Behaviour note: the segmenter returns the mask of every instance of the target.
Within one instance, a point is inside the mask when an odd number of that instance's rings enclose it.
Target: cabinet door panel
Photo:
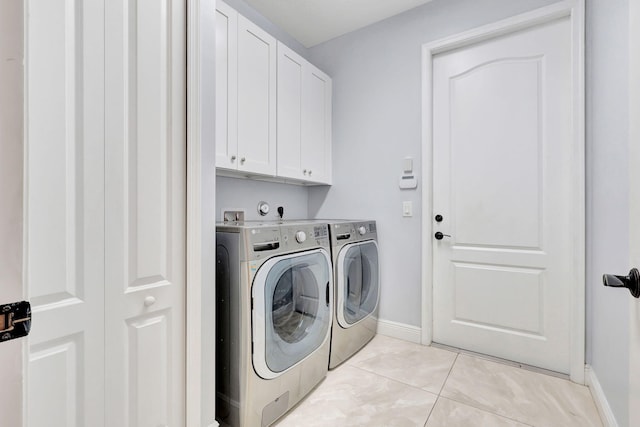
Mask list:
[[[277,172],[278,176],[289,178],[302,179],[302,153],[301,149],[302,139],[301,135],[303,75],[304,64],[306,61],[282,44],[278,43],[278,91],[277,108],[278,113],[277,122],[278,131],[277,138]]]
[[[216,13],[216,166],[229,169],[236,169],[238,164],[237,155],[237,31],[237,22],[238,16],[237,12],[222,2],[218,2]]]
[[[269,175],[275,175],[276,169],[276,40],[239,14],[238,19],[238,142],[239,170]]]
[[[303,167],[307,172],[307,179],[315,182],[330,183],[331,143],[331,79],[308,63],[308,71],[304,73],[302,129],[302,139]]]

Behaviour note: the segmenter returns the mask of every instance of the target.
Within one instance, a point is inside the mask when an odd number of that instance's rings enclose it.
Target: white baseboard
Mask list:
[[[404,324],[383,319],[379,319],[378,322],[377,333],[383,335],[419,344],[421,343],[421,328],[411,325]]]
[[[605,427],[618,427],[618,424],[602,388],[595,373],[590,365],[585,365],[585,376],[586,384],[589,388],[594,399],[597,408]]]

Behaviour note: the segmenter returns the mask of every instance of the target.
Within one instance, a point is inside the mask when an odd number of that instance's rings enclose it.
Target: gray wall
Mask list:
[[[284,207],[284,219],[298,219],[309,218],[307,207],[308,201],[308,192],[307,187],[289,184],[284,184],[218,176],[216,190],[216,221],[223,221],[222,211],[241,209],[245,211],[245,220],[256,220],[261,219],[274,220],[279,218],[276,208],[280,206]],[[268,215],[261,217],[257,211],[257,206],[260,201],[264,201],[268,203],[271,209]]]
[[[23,95],[22,87],[23,77],[23,2],[0,1],[0,84],[0,243],[0,304],[23,300],[22,259],[23,225]],[[3,343],[0,352],[0,412],[3,425],[22,426],[22,348],[25,338]]]
[[[628,0],[587,0],[586,71],[587,75],[587,290],[587,361],[591,364],[604,391],[620,426],[628,426],[629,324],[629,293],[625,290],[607,289],[602,286],[602,273],[626,274],[629,269],[628,164],[627,160],[628,140],[628,100],[627,93],[628,71]]]
[[[414,169],[420,183],[421,177],[421,46],[425,43],[555,2],[551,0],[436,0],[392,18],[309,49],[311,62],[333,77],[333,186],[329,189],[309,189],[309,214],[318,217],[359,217],[377,219],[380,244],[382,286],[380,308],[380,318],[419,327],[421,323],[421,190],[400,190],[398,186],[403,157],[414,157]],[[402,201],[413,201],[414,217],[402,218]]]
[[[379,23],[304,51],[300,45],[296,50],[333,77],[333,186],[308,188],[219,178],[218,182],[217,207],[244,207],[255,217],[255,206],[260,199],[270,202],[274,210],[278,203],[285,205],[288,213],[315,218],[372,218],[378,221],[381,256],[382,291],[380,312],[381,318],[419,327],[421,323],[420,254],[421,225],[420,190],[400,190],[397,185],[403,157],[413,156],[415,173],[421,178],[421,50],[421,44],[549,4],[556,0],[435,0],[430,3]],[[587,362],[592,365],[620,426],[628,425],[628,292],[602,288],[602,273],[626,273],[628,269],[628,230],[627,97],[626,93],[628,33],[628,0],[586,0],[587,170]],[[414,218],[402,218],[402,201],[414,201]],[[231,5],[246,13],[248,6],[239,7],[240,0],[228,0]],[[271,33],[281,39],[283,31],[271,28]]]

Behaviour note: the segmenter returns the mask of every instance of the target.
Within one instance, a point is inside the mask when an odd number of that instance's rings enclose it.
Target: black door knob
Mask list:
[[[438,222],[442,222],[443,220],[443,216],[439,214],[435,215],[435,221]]]
[[[606,274],[603,275],[603,283],[605,286],[612,287],[624,288],[628,288],[633,297],[640,298],[640,273],[638,269],[632,268],[627,276],[622,276]]]
[[[435,239],[440,240],[441,240],[445,237],[451,237],[451,236],[447,234],[443,234],[443,233],[439,231],[434,234]]]

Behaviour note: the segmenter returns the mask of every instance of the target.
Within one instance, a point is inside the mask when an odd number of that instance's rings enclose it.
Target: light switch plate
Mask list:
[[[403,217],[411,217],[413,216],[412,207],[412,201],[403,201]]]

